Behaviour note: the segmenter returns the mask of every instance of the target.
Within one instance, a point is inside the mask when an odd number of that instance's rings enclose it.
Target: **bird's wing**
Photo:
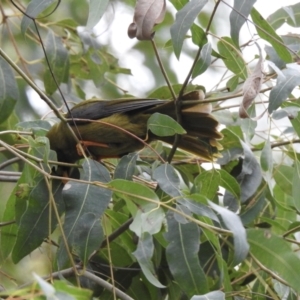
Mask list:
[[[140,109],[158,105],[166,102],[166,100],[152,99],[132,99],[126,100],[128,99],[106,100],[98,100],[90,99],[92,100],[87,100],[80,103],[73,107],[71,110],[72,115],[74,119],[88,119],[95,120],[110,116],[111,115],[117,113],[124,113]],[[71,114],[67,114],[66,118],[71,118]]]

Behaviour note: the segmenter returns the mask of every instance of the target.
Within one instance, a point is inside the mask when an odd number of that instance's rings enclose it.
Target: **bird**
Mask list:
[[[50,143],[50,148],[57,152],[57,158],[58,162],[73,163],[84,157],[81,149],[85,149],[86,154],[99,161],[105,158],[112,158],[121,157],[132,152],[136,152],[145,146],[144,142],[148,143],[157,140],[173,145],[174,141],[174,136],[157,136],[147,129],[147,121],[153,113],[159,113],[167,115],[176,120],[176,115],[175,102],[172,100],[152,99],[124,98],[112,100],[92,99],[81,101],[73,107],[65,116],[67,122],[62,121],[53,125],[46,135]],[[199,101],[191,101],[196,103],[190,103],[183,98],[181,102],[181,124],[186,132],[179,140],[178,147],[199,156],[204,161],[212,161],[216,157],[221,146],[218,140],[222,138],[222,134],[218,130],[219,123],[211,113],[211,104],[207,103],[203,104]],[[79,147],[78,143],[71,132],[70,128],[73,130],[83,148]]]

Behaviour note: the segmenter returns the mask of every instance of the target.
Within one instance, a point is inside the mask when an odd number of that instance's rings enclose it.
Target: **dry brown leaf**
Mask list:
[[[254,100],[259,93],[262,85],[263,76],[262,67],[263,59],[261,50],[257,43],[255,43],[259,50],[259,54],[260,56],[257,64],[253,72],[246,80],[243,86],[243,100],[240,106],[239,112],[239,116],[242,118],[249,118],[249,116],[247,112],[247,110]]]
[[[133,23],[130,24],[128,28],[128,35],[131,39],[135,37],[140,40],[150,40],[154,37],[153,27],[157,24],[161,23],[163,21],[166,9],[166,4],[165,0],[137,0],[134,14]]]

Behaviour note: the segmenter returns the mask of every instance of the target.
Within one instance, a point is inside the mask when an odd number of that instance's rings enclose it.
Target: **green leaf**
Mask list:
[[[136,165],[136,161],[138,156],[137,153],[130,153],[130,154],[123,156],[120,160],[115,170],[114,175],[114,179],[119,179],[132,180],[132,176],[134,175]]]
[[[192,73],[192,78],[194,78],[205,72],[207,70],[211,63],[211,52],[212,50],[211,45],[212,44],[208,43],[204,45],[201,51],[201,53],[200,57],[195,66]]]
[[[96,0],[90,0],[89,3],[89,14],[86,27],[87,30],[91,30],[101,19],[103,15],[107,9],[109,2],[109,0],[100,0],[102,1]]]
[[[239,36],[240,30],[244,23],[245,23],[256,0],[235,0],[233,8],[230,14],[230,34],[233,41],[235,45],[239,48]]]
[[[268,109],[269,113],[271,113],[279,107],[283,102],[283,101],[287,99],[296,86],[300,85],[300,73],[299,71],[295,69],[288,68],[283,70],[278,75],[276,86],[271,90],[269,98],[269,104]]]
[[[295,160],[294,165],[294,169],[292,187],[292,192],[294,203],[294,205],[299,212],[300,210],[299,196],[300,194],[300,162],[297,160]]]
[[[151,189],[146,186],[136,182],[131,182],[126,180],[120,179],[115,179],[110,182],[108,186],[113,189],[114,194],[118,195],[119,197],[124,199],[135,203],[139,205],[142,205],[154,201],[158,203],[159,199],[155,192]]]
[[[53,211],[51,215],[53,217],[49,221],[49,214],[50,206],[48,188],[43,176],[42,175],[36,185],[32,190],[27,200],[28,202],[27,208],[22,216],[18,225],[17,239],[12,252],[12,260],[16,263],[41,245],[42,243],[55,228],[57,224],[57,219]],[[62,191],[62,181],[54,180],[52,186],[52,191],[59,214],[62,214],[64,210],[64,206],[61,193]],[[49,228],[49,224],[51,224],[51,228]]]
[[[169,164],[163,164],[154,170],[153,174],[153,178],[157,181],[159,186],[164,192],[172,197],[176,197],[181,195],[180,184],[180,180],[174,168]]]
[[[176,19],[170,30],[171,32],[171,37],[173,45],[175,56],[179,59],[184,39],[188,31],[191,27],[195,19],[198,15],[207,2],[207,0],[192,0],[186,4],[181,10],[176,13]]]
[[[284,45],[284,43],[280,36],[277,35],[275,31],[271,26],[261,15],[253,6],[251,13],[251,16],[254,23],[255,23],[258,35],[263,39],[270,43],[276,51],[279,56],[283,61],[287,63],[291,63],[293,60],[291,55]]]
[[[282,26],[282,25],[286,23],[291,26],[294,27],[299,27],[300,25],[300,3],[296,3],[296,4],[285,7],[280,8],[270,15],[267,19],[268,22],[273,28],[275,30]],[[288,9],[289,10],[291,11],[289,13]]]
[[[272,172],[273,168],[273,161],[271,145],[269,140],[268,139],[265,143],[264,147],[261,153],[261,157],[260,159],[262,170],[266,172],[268,171]]]
[[[166,115],[158,113],[153,113],[155,114],[151,115],[147,122],[147,126],[149,130],[150,130],[156,135],[161,137],[168,136],[172,136],[176,134],[185,134],[186,132],[181,125],[177,123],[174,119]]]
[[[236,47],[230,37],[222,37],[219,41],[217,45],[221,56],[223,57],[223,61],[227,68],[235,74],[239,76],[241,78],[245,80],[248,77],[247,70],[245,62],[242,57],[241,53]]]
[[[220,174],[217,170],[211,169],[213,170],[205,171],[203,172],[196,177],[194,183],[197,187],[201,195],[206,197],[211,200],[214,199],[219,188],[220,180]]]
[[[111,199],[112,192],[106,188],[84,183],[70,181],[64,186],[63,193],[63,197],[66,207],[64,226],[64,230],[70,249],[74,251],[77,255],[80,255],[80,259],[86,264],[88,254],[91,253],[99,248],[101,244],[103,235],[102,231],[102,227],[97,225],[97,220],[99,222]],[[109,172],[103,165],[93,160],[86,159],[83,164],[84,173],[81,179],[85,181],[96,182],[96,181],[106,183],[110,180]],[[57,259],[59,267],[65,266],[68,260],[65,243],[64,244],[62,239],[57,254]],[[93,215],[92,220],[89,224],[86,224],[86,218],[92,214]],[[79,228],[82,237],[79,241],[77,237]]]
[[[244,213],[240,215],[241,220],[244,226],[245,226],[251,223],[255,218],[259,216],[259,215],[263,210],[263,209],[267,202],[265,195],[265,193],[262,193],[256,201],[253,206],[252,206],[246,211]]]
[[[53,31],[50,30],[48,34],[46,39],[45,46],[48,57],[49,63],[55,77],[56,81],[55,83],[50,72],[47,68],[44,74],[44,81],[46,92],[51,95],[55,92],[58,86],[63,82],[67,82],[69,74],[69,59],[68,52],[64,46],[61,39],[55,35]]]
[[[16,103],[19,99],[19,93],[18,88],[12,69],[8,63],[0,56],[0,123],[2,123],[10,116],[14,109]]]
[[[240,197],[240,193],[241,193],[240,187],[237,181],[234,177],[224,170],[221,169],[216,171],[220,174],[220,185],[232,194],[238,199]]]
[[[146,186],[136,182],[133,182],[120,179],[115,179],[109,183],[109,187],[113,190],[115,195],[122,199],[126,200],[127,207],[134,219],[131,225],[130,224],[130,229],[135,232],[136,235],[140,237],[145,232],[152,234],[159,232],[163,223],[165,215],[163,211],[159,206],[159,199],[155,192]]]
[[[100,222],[99,216],[91,212],[88,212],[81,215],[78,220],[75,226],[74,232],[77,232],[74,236],[73,244],[72,246],[75,251],[82,260],[85,265],[93,252],[98,249],[100,244],[104,238],[103,231]]]
[[[291,167],[284,165],[280,165],[275,169],[274,170],[274,177],[275,181],[280,188],[286,193],[291,196],[292,196],[293,185],[294,169]]]
[[[219,213],[226,227],[231,231],[232,231],[234,240],[234,257],[232,265],[234,266],[238,264],[243,261],[246,257],[248,253],[249,249],[249,247],[246,236],[246,231],[242,223],[240,218],[236,214],[229,210],[213,203],[213,202],[209,201],[210,206],[218,213]]]
[[[158,288],[165,288],[165,286],[160,283],[157,278],[157,276],[155,273],[153,264],[151,260],[153,256],[154,252],[154,246],[153,239],[151,235],[147,233],[144,233],[139,239],[138,245],[136,251],[132,253],[134,255],[138,262],[145,276],[149,281],[152,284]]]
[[[24,36],[25,34],[27,29],[32,22],[32,20],[26,16],[27,15],[31,17],[31,18],[35,18],[42,12],[48,8],[54,3],[58,3],[57,2],[56,0],[32,0],[27,7],[26,12],[26,15],[24,15],[21,22],[21,31]]]
[[[300,136],[300,113],[298,113],[298,115],[294,117],[290,117],[291,115],[295,115],[295,111],[297,112],[299,108],[300,111],[300,104],[293,102],[292,103],[287,101],[282,104],[283,109],[289,112],[289,120],[298,136]],[[292,109],[290,112],[289,108],[292,107]],[[274,115],[277,111],[273,113],[273,117]],[[294,158],[294,153],[293,156]]]
[[[203,46],[208,43],[207,37],[203,29],[199,26],[195,24],[193,24],[191,28],[192,38],[192,42],[196,45],[200,47],[201,46]]]
[[[199,262],[198,255],[200,244],[200,228],[194,223],[181,224],[176,221],[173,214],[169,213],[167,217],[168,226],[168,230],[165,236],[166,239],[169,243],[166,249],[166,256],[169,268],[174,278],[184,292],[190,297],[196,294],[208,293],[208,285],[205,274],[202,269]]]
[[[239,76],[235,75],[229,79],[226,84],[227,89],[231,92],[235,90],[237,87],[239,83]]]
[[[84,288],[75,286],[70,284],[66,281],[62,280],[55,280],[53,284],[54,289],[55,287],[56,293],[54,296],[55,299],[66,300],[71,300],[71,296],[73,299],[80,300],[92,299],[92,294],[93,292],[89,289]]]
[[[247,231],[248,241],[250,245],[250,251],[253,256],[263,265],[272,272],[276,273],[280,277],[284,280],[298,293],[300,293],[300,288],[298,278],[298,271],[300,267],[300,260],[291,247],[283,238],[262,230],[248,229]]]

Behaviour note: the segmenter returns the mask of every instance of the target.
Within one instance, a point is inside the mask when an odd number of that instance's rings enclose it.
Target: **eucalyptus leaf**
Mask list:
[[[247,230],[248,241],[250,245],[250,251],[253,256],[264,266],[271,271],[276,273],[278,275],[284,280],[298,293],[300,293],[300,289],[298,279],[298,275],[297,271],[300,267],[300,261],[299,257],[295,254],[288,242],[284,240],[285,239],[274,234],[266,232],[262,230],[252,229]]]
[[[281,70],[282,74],[278,76],[276,84],[276,86],[271,90],[269,98],[269,104],[268,109],[269,113],[271,113],[279,107],[289,96],[296,86],[300,85],[300,71],[290,68],[286,68],[288,69]]]
[[[55,228],[58,222],[53,210],[51,214],[52,217],[50,222],[49,218],[51,206],[49,200],[49,192],[52,192],[58,212],[61,215],[64,211],[65,207],[62,198],[62,182],[57,180],[53,181],[52,187],[52,191],[49,191],[45,180],[42,176],[40,176],[36,186],[32,190],[28,196],[28,203],[27,208],[23,214],[18,225],[19,226],[17,234],[17,238],[13,249],[12,256],[13,261],[16,263],[25,256],[27,255],[40,246],[48,236]],[[52,226],[49,228],[49,223]]]
[[[89,3],[89,14],[86,27],[87,30],[91,30],[101,19],[107,8],[109,3],[109,0],[100,0],[102,1],[94,0],[90,0]]]
[[[275,30],[282,26],[285,23],[293,27],[299,27],[300,25],[300,3],[296,3],[296,4],[288,6],[284,6],[277,10],[268,17],[267,20],[269,23],[274,29]]]
[[[78,182],[69,182],[64,186],[63,193],[63,197],[66,207],[64,226],[63,226],[65,235],[70,249],[80,256],[80,258],[85,265],[87,262],[88,255],[100,247],[102,240],[102,227],[96,225],[97,219],[99,223],[111,199],[112,192],[106,188],[89,184]],[[83,172],[82,180],[92,182],[98,181],[100,182],[107,183],[110,179],[108,170],[98,162],[87,159],[83,164]],[[61,240],[59,249],[57,253],[57,261],[60,268],[66,265],[68,261],[66,246],[63,240]],[[85,221],[89,214],[93,215],[92,222],[87,225]],[[82,238],[78,241],[78,228],[80,228]]]
[[[44,74],[44,81],[46,92],[51,95],[58,89],[57,85],[59,85],[63,82],[67,82],[69,74],[69,57],[68,52],[65,47],[60,38],[55,35],[53,31],[50,30],[47,36],[45,44],[45,48],[47,53],[49,63],[53,73],[55,77],[55,82],[49,70],[47,68]]]
[[[227,37],[222,37],[217,44],[220,55],[223,57],[223,61],[227,68],[231,71],[236,75],[245,80],[247,77],[247,69],[246,64],[242,57],[241,53],[236,47],[231,38]]]
[[[172,136],[176,134],[185,134],[186,132],[181,125],[177,123],[174,119],[166,115],[165,115],[158,113],[153,113],[155,114],[151,115],[147,122],[147,125],[148,129],[152,131],[155,135],[163,137],[166,136]]]
[[[18,88],[12,69],[8,63],[0,56],[0,123],[3,123],[10,116],[14,109],[15,105],[19,99],[19,93]]]
[[[194,78],[200,75],[206,71],[210,65],[211,61],[211,54],[212,48],[210,43],[208,43],[204,45],[201,51],[201,54],[199,59],[195,65],[195,66],[192,73],[192,78]]]
[[[136,161],[138,156],[136,153],[130,153],[130,154],[123,156],[120,160],[115,170],[114,175],[114,179],[119,179],[132,180],[132,176],[134,175],[136,165]]]
[[[254,23],[255,23],[258,35],[263,39],[269,42],[273,47],[276,51],[279,56],[284,62],[289,63],[293,61],[291,54],[286,48],[280,36],[278,36],[274,29],[271,26],[261,15],[257,10],[253,7],[251,11],[251,16]]]
[[[244,260],[248,254],[249,248],[248,241],[247,243],[246,231],[242,223],[240,218],[236,214],[232,212],[227,209],[217,205],[210,201],[209,202],[210,206],[217,212],[219,213],[226,227],[231,231],[232,231],[234,240],[234,257],[232,265],[234,266],[238,264]]]
[[[164,192],[172,197],[176,197],[181,195],[180,186],[180,180],[174,168],[169,164],[164,164],[155,169],[153,173],[153,178],[157,181],[159,186]]]
[[[194,295],[206,293],[208,292],[208,285],[207,280],[199,262],[198,255],[200,244],[200,228],[194,223],[181,224],[176,221],[172,213],[169,213],[167,217],[168,227],[168,232],[164,235],[169,244],[166,249],[166,256],[170,271],[179,285],[180,285],[182,290],[190,297]]]
[[[149,281],[151,283],[158,288],[164,288],[165,286],[160,283],[156,277],[158,276],[155,273],[153,264],[151,260],[154,252],[154,247],[152,235],[145,233],[139,238],[138,246],[135,252],[132,253],[136,258],[145,276]]]
[[[23,16],[21,23],[21,31],[24,36],[26,32],[26,31],[31,23],[32,23],[32,19],[28,18],[26,15],[27,15],[31,17],[31,18],[35,18],[42,12],[51,6],[52,4],[58,2],[55,0],[31,0],[26,9],[26,13],[27,14]]]
[[[208,1],[206,0],[192,0],[176,13],[176,19],[170,30],[171,32],[171,37],[175,54],[178,59],[180,55],[184,39],[188,31],[191,27],[195,19]]]
[[[234,0],[234,4],[232,10],[230,14],[230,34],[233,41],[238,48],[239,46],[239,36],[240,30],[244,23],[245,23],[256,0]]]

